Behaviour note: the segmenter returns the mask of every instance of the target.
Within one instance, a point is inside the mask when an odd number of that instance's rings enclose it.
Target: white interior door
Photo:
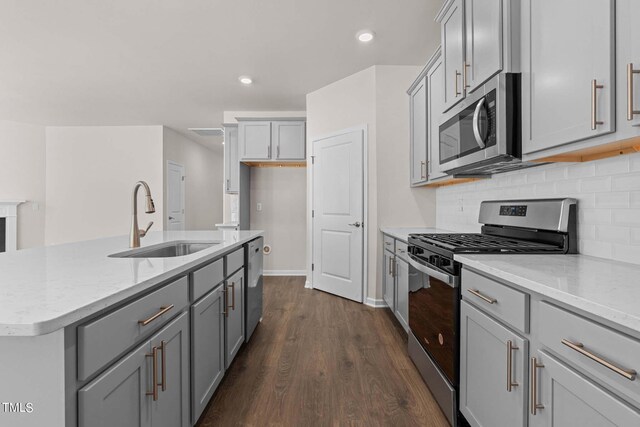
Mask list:
[[[185,230],[185,191],[184,187],[185,169],[182,165],[169,161],[167,165],[167,207],[166,230]]]
[[[313,141],[313,288],[363,303],[364,218],[364,179],[363,158],[364,134],[363,130],[357,130]]]

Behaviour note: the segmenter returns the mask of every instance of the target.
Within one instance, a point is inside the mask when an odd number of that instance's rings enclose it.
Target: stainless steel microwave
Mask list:
[[[443,171],[455,175],[481,175],[511,170],[529,165],[521,162],[521,105],[520,73],[500,73],[471,93],[451,110],[444,114],[439,129],[439,162]]]

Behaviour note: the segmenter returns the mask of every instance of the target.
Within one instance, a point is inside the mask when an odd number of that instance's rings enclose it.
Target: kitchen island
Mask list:
[[[193,425],[208,401],[233,357],[244,341],[244,294],[246,261],[246,243],[262,237],[263,231],[172,231],[150,233],[144,240],[140,252],[172,241],[205,242],[212,245],[189,255],[157,258],[121,258],[109,256],[128,252],[128,238],[123,236],[19,251],[0,255],[0,425],[59,426],[94,425],[91,420],[110,423],[104,417],[110,413],[115,426],[127,417],[136,417],[140,425],[167,425],[168,419],[180,420],[170,425]],[[200,378],[212,373],[212,381],[200,387],[189,379],[195,374]],[[211,351],[214,338],[218,355],[202,358],[197,353],[199,348]],[[122,406],[128,399],[127,393],[137,396],[129,407]],[[196,323],[200,314],[208,327],[203,329]],[[211,359],[216,359],[217,367],[211,366]],[[194,372],[201,365],[205,371]],[[196,339],[207,341],[202,346]],[[133,365],[142,360],[138,369]],[[178,397],[168,402],[168,396]]]

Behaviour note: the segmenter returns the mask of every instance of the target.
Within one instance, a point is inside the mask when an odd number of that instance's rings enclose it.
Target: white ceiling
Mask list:
[[[45,1],[3,0],[0,4],[0,118],[46,125],[141,125],[164,124],[208,146],[218,145],[220,139],[198,137],[186,131],[187,127],[217,127],[222,123],[223,110],[304,110],[307,93],[374,64],[415,65],[424,64],[439,42],[439,28],[433,19],[443,0],[71,0]],[[375,30],[376,39],[368,44],[359,43],[354,35],[363,28]],[[240,75],[252,75],[254,84],[246,88],[237,81]]]

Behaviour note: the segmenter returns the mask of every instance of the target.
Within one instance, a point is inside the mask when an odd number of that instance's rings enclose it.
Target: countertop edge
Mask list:
[[[264,231],[256,230],[251,236],[247,236],[220,248],[215,251],[196,258],[186,264],[143,281],[119,292],[67,313],[49,319],[37,321],[33,323],[7,324],[0,324],[0,337],[32,337],[46,335],[57,331],[119,303],[140,293],[150,289],[174,277],[179,276],[199,265],[207,262],[235,249],[256,238],[264,236]]]

